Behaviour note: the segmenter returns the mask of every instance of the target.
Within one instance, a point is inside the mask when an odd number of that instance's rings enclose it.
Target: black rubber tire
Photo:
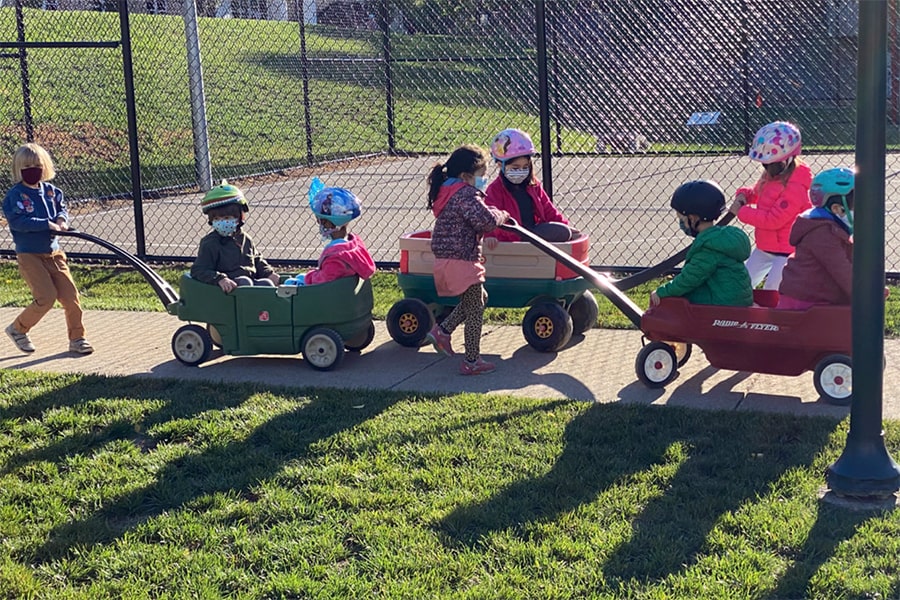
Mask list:
[[[208,360],[213,346],[212,339],[206,329],[198,325],[190,324],[179,328],[173,336],[171,346],[176,359],[188,366],[196,366]]]
[[[373,322],[370,322],[366,330],[355,336],[343,342],[346,350],[354,352],[359,352],[371,344],[375,336],[375,326]]]
[[[386,320],[388,331],[394,341],[403,346],[417,348],[422,345],[428,333],[434,325],[434,317],[428,306],[418,299],[408,298],[396,302],[389,311]]]
[[[304,359],[314,370],[325,371],[331,370],[339,366],[344,357],[345,347],[339,334],[334,330],[324,327],[312,327],[304,336],[301,346]]]
[[[522,323],[523,334],[527,343],[536,350],[542,352],[556,352],[565,346],[571,339],[573,332],[573,325],[571,315],[560,305],[555,303],[543,302],[534,305],[527,311]]]
[[[596,298],[590,290],[586,290],[572,302],[569,308],[569,313],[573,323],[573,334],[583,334],[598,325],[599,309],[598,303]]]
[[[651,342],[643,347],[638,354],[635,363],[635,369],[638,379],[649,388],[661,388],[673,380],[677,373],[677,366],[678,362],[675,351],[670,344],[662,342]]]
[[[849,406],[852,402],[852,359],[844,354],[834,354],[825,357],[815,366],[813,382],[816,390],[824,401],[830,404],[841,406]]]

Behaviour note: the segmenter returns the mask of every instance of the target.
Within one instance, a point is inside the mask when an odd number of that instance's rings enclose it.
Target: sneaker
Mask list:
[[[483,360],[480,358],[474,362],[470,362],[464,359],[460,364],[460,374],[465,375],[475,375],[493,372],[496,368],[494,364]]]
[[[21,352],[31,353],[35,351],[35,347],[27,334],[18,332],[12,323],[5,330],[6,333]]]
[[[425,337],[426,342],[431,343],[438,352],[451,357],[454,353],[451,344],[451,336],[442,330],[440,326],[436,324]]]
[[[91,344],[84,338],[80,338],[75,340],[71,340],[69,344],[69,351],[81,354],[91,354],[94,350]]]

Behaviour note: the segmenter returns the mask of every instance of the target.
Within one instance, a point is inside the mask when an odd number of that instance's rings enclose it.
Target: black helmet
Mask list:
[[[674,209],[683,215],[696,215],[703,221],[715,221],[725,208],[725,196],[721,187],[715,182],[708,180],[695,180],[680,185],[673,194],[670,205]]]

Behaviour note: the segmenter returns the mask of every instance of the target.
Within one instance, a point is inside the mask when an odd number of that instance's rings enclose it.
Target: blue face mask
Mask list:
[[[697,232],[692,229],[689,224],[679,217],[678,218],[678,222],[680,230],[685,234],[691,237],[696,237]]]
[[[219,218],[212,221],[212,227],[218,234],[224,237],[228,237],[234,235],[238,227],[239,219],[235,217],[228,217],[226,218]]]
[[[485,192],[489,182],[488,178],[485,176],[475,176],[475,186],[479,191]]]

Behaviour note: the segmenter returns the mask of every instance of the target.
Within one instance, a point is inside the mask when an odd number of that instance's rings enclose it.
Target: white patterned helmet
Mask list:
[[[764,165],[781,162],[800,153],[801,149],[801,135],[799,129],[791,123],[779,121],[765,125],[756,133],[750,146],[749,158]]]

